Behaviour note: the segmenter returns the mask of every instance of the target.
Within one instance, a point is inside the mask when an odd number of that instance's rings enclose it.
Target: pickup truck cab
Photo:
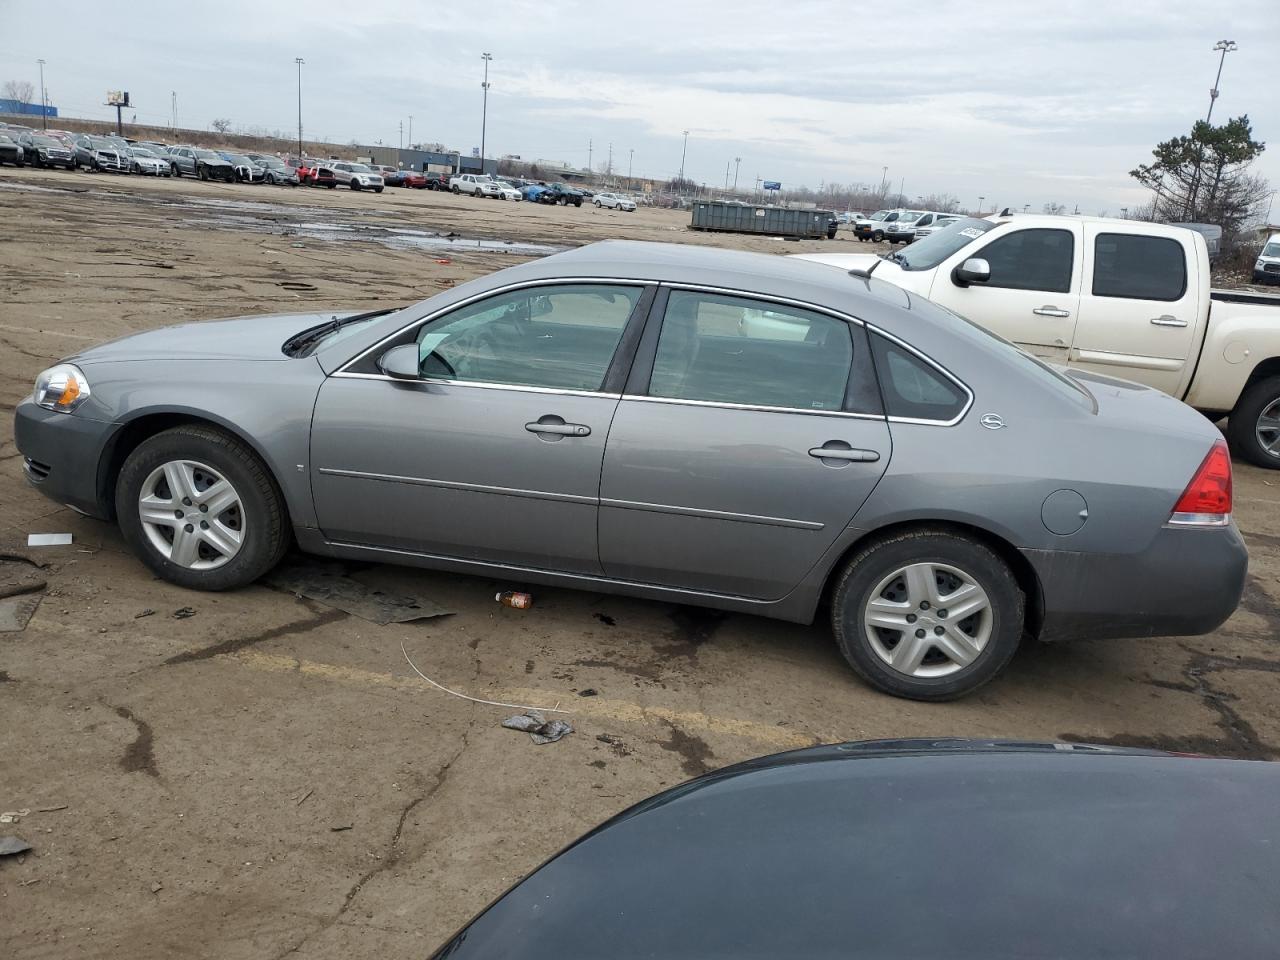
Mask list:
[[[1017,216],[985,219],[965,218],[885,258],[867,254],[804,254],[802,258],[827,263],[917,293],[978,323],[1046,361],[1143,383],[1180,399],[1214,419],[1229,416],[1227,434],[1237,454],[1258,465],[1280,470],[1280,296],[1210,289],[1209,253],[1202,234],[1179,227],[1126,220],[1061,216]]]

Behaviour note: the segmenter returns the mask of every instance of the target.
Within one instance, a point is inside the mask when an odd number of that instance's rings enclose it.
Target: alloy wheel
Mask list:
[[[918,562],[896,569],[875,586],[863,611],[864,631],[873,653],[895,671],[916,678],[939,678],[953,674],[977,661],[992,636],[993,612],[990,598],[974,578],[955,566],[930,562]]]
[[[151,545],[170,562],[189,569],[210,570],[220,567],[235,557],[245,541],[245,514],[240,496],[230,482],[213,468],[197,461],[177,460],[165,463],[150,473],[141,488],[137,506],[143,531]]]
[[[1259,446],[1270,456],[1280,458],[1280,397],[1263,408],[1258,417],[1255,427],[1255,433]]]

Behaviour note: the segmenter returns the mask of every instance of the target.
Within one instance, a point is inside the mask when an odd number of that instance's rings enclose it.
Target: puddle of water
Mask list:
[[[240,229],[258,233],[337,243],[355,240],[376,243],[397,250],[509,253],[515,255],[544,256],[567,250],[569,246],[541,243],[445,236],[437,232],[405,227],[346,224],[320,219],[293,221],[299,214],[314,217],[333,216],[336,211],[330,208],[235,199],[195,197],[173,197],[105,192],[94,192],[99,197],[160,205],[175,210],[185,207],[211,211],[211,216],[181,216],[174,218],[178,227],[206,229]],[[40,193],[82,193],[86,190],[21,183],[0,183],[0,190]],[[394,213],[383,211],[341,210],[343,216],[392,217]],[[279,214],[280,218],[267,218],[262,214]]]

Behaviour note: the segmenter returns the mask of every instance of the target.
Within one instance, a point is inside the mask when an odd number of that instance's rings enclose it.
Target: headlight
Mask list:
[[[1263,259],[1258,259],[1255,264],[1255,269],[1262,270],[1265,265]]]
[[[72,364],[59,364],[40,373],[36,380],[33,397],[35,403],[42,408],[69,414],[90,397],[91,392],[89,384],[81,371]]]

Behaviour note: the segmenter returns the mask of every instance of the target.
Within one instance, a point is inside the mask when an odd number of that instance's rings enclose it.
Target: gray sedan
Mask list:
[[[672,245],[607,242],[504,270],[400,310],[335,316],[295,315],[237,319],[158,329],[88,350],[44,372],[16,413],[16,438],[30,483],[57,501],[119,525],[134,550],[159,576],[188,587],[221,591],[255,581],[295,542],[303,551],[604,591],[807,622],[828,607],[838,647],[856,671],[882,691],[929,701],[962,696],[998,674],[1023,640],[1207,633],[1232,613],[1242,592],[1248,556],[1231,517],[1231,464],[1218,432],[1196,412],[1153,390],[1090,374],[1062,374],[933,303],[886,284],[793,259]]]

